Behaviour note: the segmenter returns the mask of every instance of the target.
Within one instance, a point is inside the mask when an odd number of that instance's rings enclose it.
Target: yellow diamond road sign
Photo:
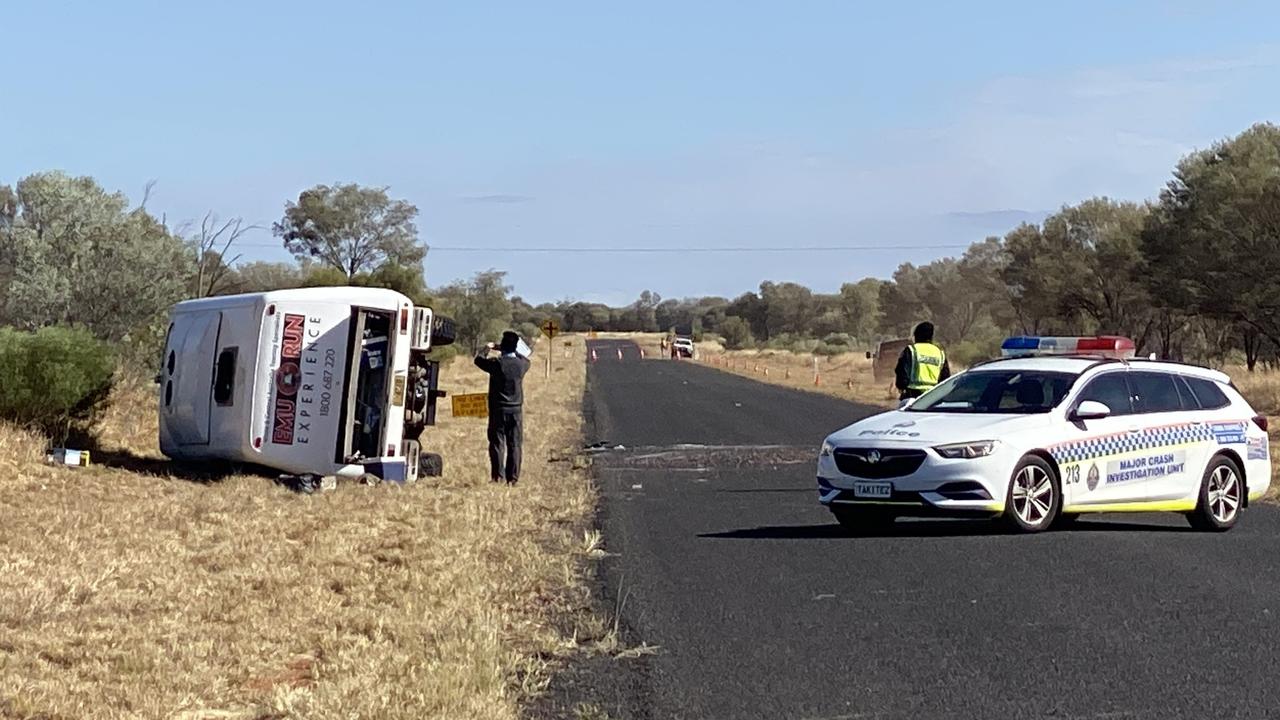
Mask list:
[[[553,320],[549,319],[541,325],[541,330],[549,339],[553,339],[560,332],[560,326]]]

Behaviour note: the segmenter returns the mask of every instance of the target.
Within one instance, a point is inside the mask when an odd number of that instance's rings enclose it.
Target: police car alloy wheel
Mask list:
[[[1204,473],[1197,508],[1187,516],[1192,526],[1197,529],[1211,531],[1224,531],[1230,529],[1237,522],[1244,499],[1245,492],[1240,470],[1234,461],[1223,455],[1218,455],[1209,464]]]
[[[1049,526],[1057,515],[1060,504],[1060,495],[1056,474],[1045,460],[1037,456],[1027,456],[1016,466],[1011,479],[1005,510],[1005,518],[1013,529],[1023,532],[1037,532]]]

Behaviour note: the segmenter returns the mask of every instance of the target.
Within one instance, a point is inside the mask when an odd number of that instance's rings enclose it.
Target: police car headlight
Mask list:
[[[940,456],[950,459],[971,459],[989,456],[993,453],[998,444],[997,440],[989,440],[966,443],[961,443],[938,446],[933,448]]]
[[[821,447],[820,452],[820,457],[830,457],[832,454],[835,447],[829,440],[824,440]]]

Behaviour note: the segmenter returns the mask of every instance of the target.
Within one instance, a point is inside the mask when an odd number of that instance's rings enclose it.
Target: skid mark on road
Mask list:
[[[807,446],[781,445],[704,445],[682,444],[673,446],[612,449],[595,454],[594,461],[597,467],[614,470],[636,470],[691,471],[704,472],[715,469],[736,469],[748,467],[769,467],[814,462],[816,457],[815,449]]]

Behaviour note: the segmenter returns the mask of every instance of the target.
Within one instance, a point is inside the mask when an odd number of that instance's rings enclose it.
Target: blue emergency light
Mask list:
[[[1005,339],[1000,347],[1003,356],[1067,355],[1083,355],[1125,359],[1133,358],[1136,350],[1134,342],[1128,338],[1120,336],[1016,336]]]

